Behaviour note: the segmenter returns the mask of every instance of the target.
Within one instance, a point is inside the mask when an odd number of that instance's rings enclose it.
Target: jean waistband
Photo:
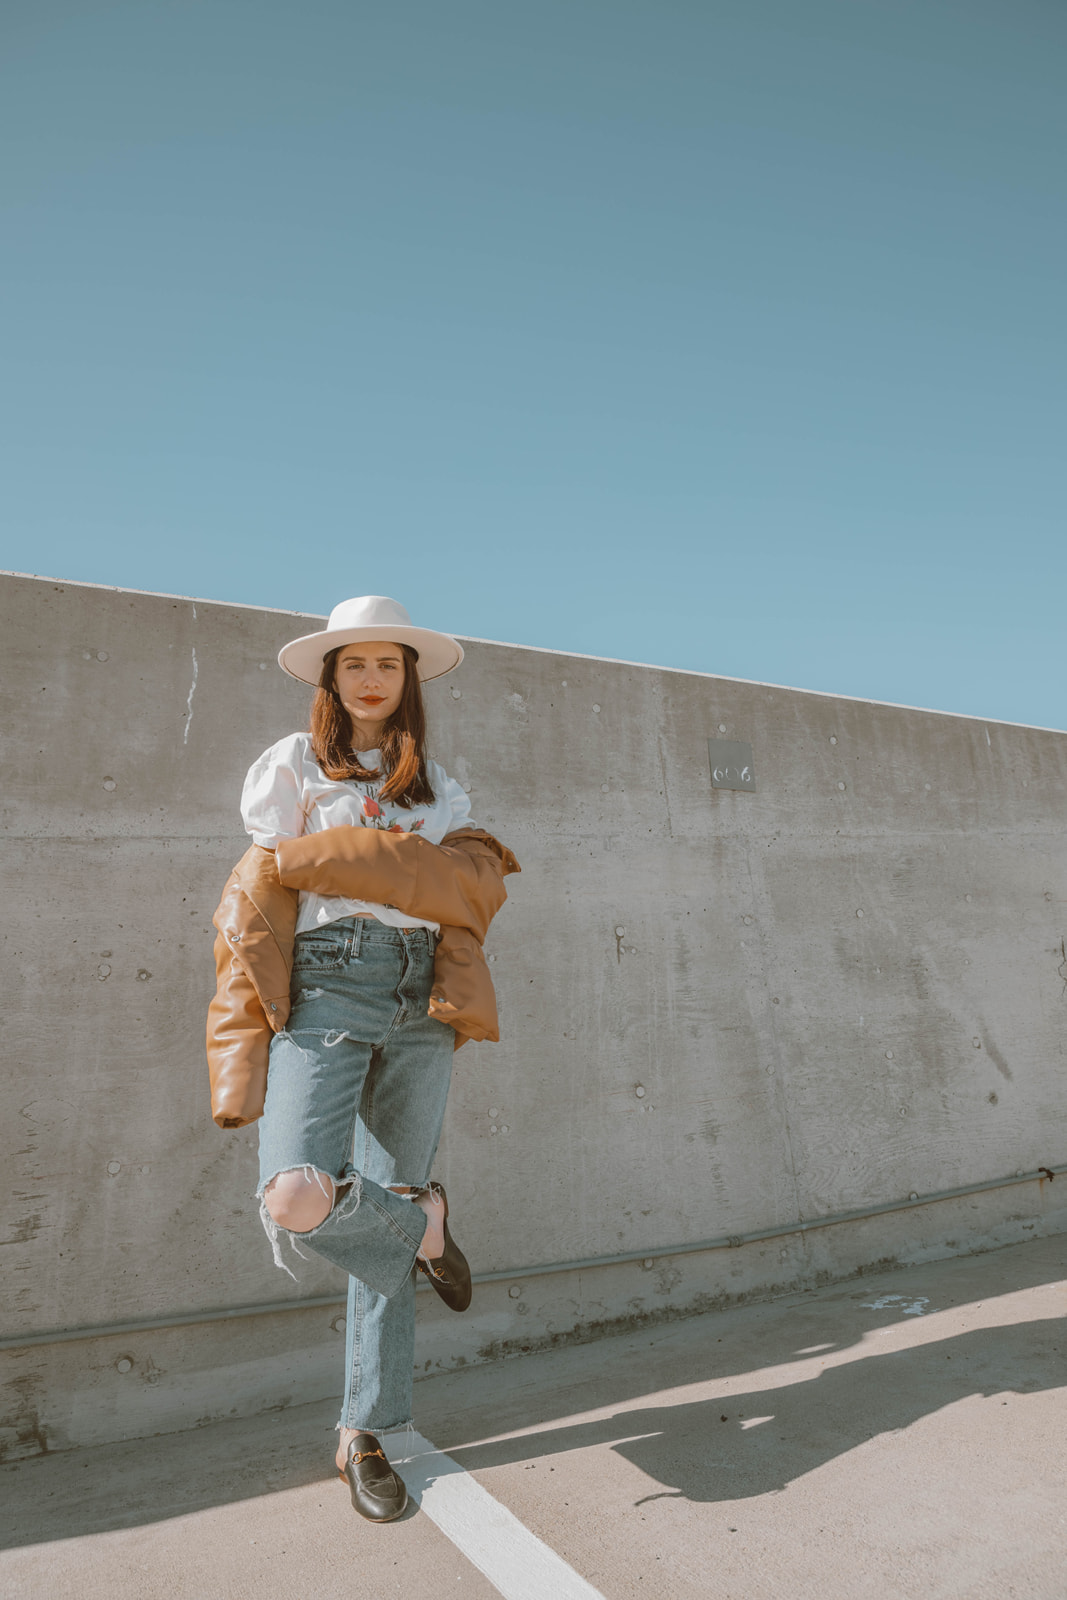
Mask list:
[[[411,927],[393,927],[370,915],[357,915],[338,919],[304,931],[296,936],[298,940],[302,938],[333,936],[339,939],[345,939],[358,929],[360,943],[374,942],[410,944],[422,941],[431,949],[435,948],[438,936],[434,930],[419,926]]]

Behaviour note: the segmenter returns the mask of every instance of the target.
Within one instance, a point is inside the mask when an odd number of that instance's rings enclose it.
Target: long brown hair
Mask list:
[[[352,747],[353,725],[337,691],[334,675],[341,646],[326,655],[310,714],[310,734],[314,753],[326,776],[334,780],[376,781],[384,774],[386,779],[378,798],[408,810],[418,804],[434,804],[435,795],[427,774],[425,711],[417,668],[418,654],[410,645],[400,644],[404,659],[404,684],[398,709],[388,721],[381,739],[382,771],[364,768]]]

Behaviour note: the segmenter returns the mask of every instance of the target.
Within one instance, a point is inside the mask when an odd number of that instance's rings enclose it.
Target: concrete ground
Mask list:
[[[1062,1235],[985,1255],[878,1273],[805,1294],[420,1382],[415,1390],[418,1428],[608,1600],[655,1594],[670,1600],[912,1600],[1067,1600],[1067,1281],[1067,1240]],[[550,1593],[522,1583],[498,1589],[416,1504],[392,1526],[376,1527],[359,1520],[332,1468],[334,1406],[318,1405],[166,1437],[30,1459],[1,1470],[6,1529],[0,1561],[0,1591],[10,1597],[195,1597],[199,1600],[312,1600],[346,1594],[428,1600]]]

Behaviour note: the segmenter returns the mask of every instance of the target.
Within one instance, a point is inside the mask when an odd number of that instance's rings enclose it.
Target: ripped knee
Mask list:
[[[301,1233],[309,1232],[326,1220],[333,1207],[336,1187],[333,1179],[315,1167],[302,1167],[277,1174],[263,1190],[262,1202],[273,1221],[290,1232]]]

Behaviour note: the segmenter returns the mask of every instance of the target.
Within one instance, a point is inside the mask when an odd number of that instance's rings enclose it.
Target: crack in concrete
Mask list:
[[[195,645],[192,650],[193,676],[187,699],[187,709],[186,720],[183,735],[183,745],[187,745],[189,732],[193,715],[192,706],[193,698],[197,684],[198,672],[198,666]]]

